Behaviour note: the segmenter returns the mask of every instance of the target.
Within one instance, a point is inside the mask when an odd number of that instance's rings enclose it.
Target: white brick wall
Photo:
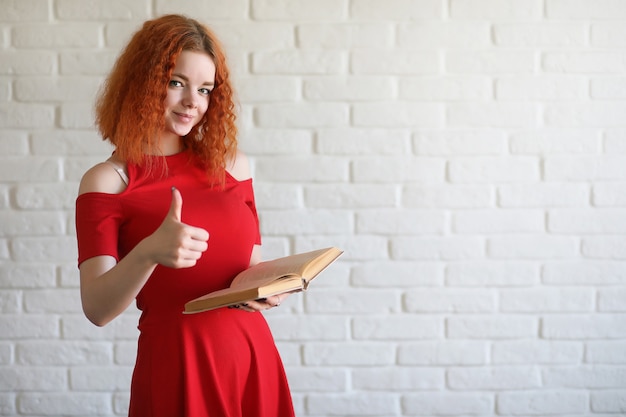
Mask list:
[[[111,152],[93,131],[93,95],[126,39],[143,20],[167,12],[187,13],[211,25],[226,43],[241,103],[241,143],[252,159],[267,258],[332,244],[347,250],[340,263],[328,270],[309,293],[293,297],[268,316],[287,367],[299,416],[513,416],[606,417],[626,414],[626,0],[0,0],[0,416],[125,416],[130,374],[134,362],[137,314],[133,308],[105,328],[94,328],[81,314],[72,209],[78,182],[84,170]]]

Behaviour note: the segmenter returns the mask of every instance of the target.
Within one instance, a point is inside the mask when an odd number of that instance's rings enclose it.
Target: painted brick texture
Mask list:
[[[0,6],[0,416],[125,416],[137,334],[134,306],[104,329],[92,326],[81,313],[72,208],[81,174],[112,151],[93,131],[93,97],[121,47],[144,19],[171,12],[189,14],[212,26],[226,45],[240,101],[240,142],[252,160],[266,259],[333,244],[347,252],[307,293],[291,297],[282,307],[267,314],[290,378],[298,416],[445,416],[606,417],[626,414],[626,0],[1,0]]]

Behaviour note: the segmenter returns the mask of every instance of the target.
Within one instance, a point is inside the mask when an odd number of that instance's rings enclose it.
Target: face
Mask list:
[[[165,135],[179,137],[187,135],[191,130],[201,119],[208,109],[211,91],[214,87],[215,73],[215,65],[211,57],[207,53],[196,51],[182,51],[177,60],[167,90],[167,96],[164,103],[165,111]]]

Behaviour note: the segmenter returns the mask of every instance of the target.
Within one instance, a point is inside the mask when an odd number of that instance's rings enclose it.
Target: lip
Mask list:
[[[192,115],[185,113],[174,112],[175,115],[180,119],[186,122],[189,122],[193,120],[195,118]]]

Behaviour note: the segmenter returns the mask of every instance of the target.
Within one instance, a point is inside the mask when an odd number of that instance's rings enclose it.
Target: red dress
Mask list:
[[[142,166],[128,165],[129,186],[120,194],[88,193],[80,195],[76,202],[76,223],[79,253],[79,263],[94,256],[108,255],[121,259],[141,240],[156,230],[163,220],[171,204],[171,186],[178,188],[183,198],[182,222],[206,229],[210,235],[208,249],[194,267],[181,269],[158,266],[136,298],[137,306],[142,312],[138,327],[140,331],[137,356],[132,382],[129,415],[135,417],[278,417],[294,415],[290,392],[282,364],[269,328],[262,314],[224,308],[198,314],[186,315],[182,313],[185,302],[211,291],[227,287],[234,276],[248,266],[253,245],[261,242],[251,180],[238,181],[227,174],[225,187],[212,186],[205,171],[188,151],[166,157],[166,170],[160,158],[154,158],[152,174],[148,175]]]

